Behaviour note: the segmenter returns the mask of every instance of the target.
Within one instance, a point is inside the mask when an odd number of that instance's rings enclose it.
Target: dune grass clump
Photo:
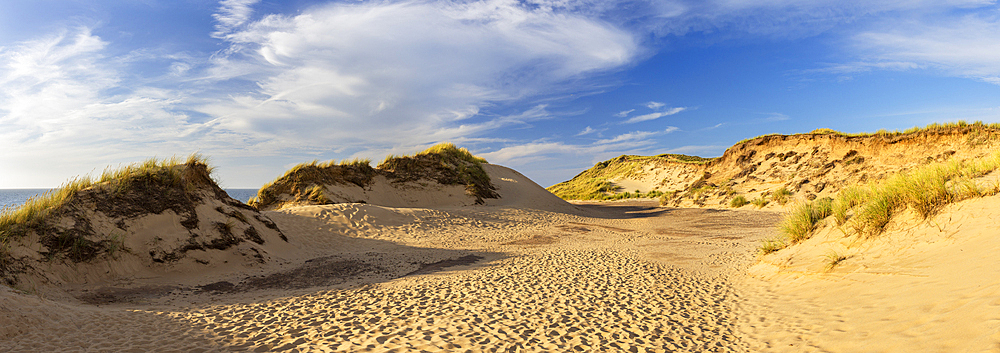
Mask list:
[[[759,209],[764,207],[765,206],[769,203],[763,196],[758,196],[758,197],[752,200],[751,202],[755,207]]]
[[[857,186],[851,186],[840,191],[832,204],[832,211],[838,226],[843,224],[847,221],[848,211],[864,201],[868,194],[868,190],[865,188]]]
[[[787,189],[787,188],[783,186],[774,191],[771,196],[772,200],[780,205],[784,206],[790,199],[792,192]]]
[[[412,181],[426,178],[434,180],[443,185],[465,185],[467,194],[476,198],[476,204],[482,204],[486,198],[499,198],[489,176],[481,165],[488,162],[484,159],[473,155],[467,149],[458,147],[451,143],[443,143],[431,147],[412,156],[389,156],[375,168],[386,173],[389,178],[399,182]]]
[[[196,187],[193,183],[214,183],[210,175],[212,171],[205,158],[198,154],[193,154],[186,159],[175,157],[164,159],[154,158],[141,162],[114,169],[110,168],[104,170],[99,177],[84,176],[78,177],[57,188],[30,199],[18,207],[6,207],[0,211],[0,272],[3,272],[2,264],[8,260],[7,249],[11,240],[24,236],[33,231],[42,231],[50,228],[47,221],[83,190],[94,188],[105,188],[113,198],[119,200],[123,197],[128,200],[132,197],[147,197],[138,195],[155,194],[162,197],[157,190],[163,190],[180,188],[185,191],[191,191]],[[57,253],[65,253],[68,258],[75,261],[85,261],[103,251],[112,256],[120,249],[124,234],[114,234],[98,242],[86,239],[80,235],[72,232],[64,232],[56,234],[43,234],[41,241],[49,250],[48,256],[51,260]],[[126,213],[132,211],[131,207],[142,207],[142,205],[118,205],[113,202],[109,204],[98,204],[99,207]]]
[[[779,231],[793,244],[801,242],[810,237],[813,230],[816,229],[818,222],[831,215],[832,211],[832,199],[828,198],[822,198],[812,202],[802,203],[793,208],[779,225]]]
[[[849,221],[852,229],[858,234],[867,237],[877,236],[883,232],[893,217],[903,210],[910,209],[923,219],[930,218],[946,205],[958,201],[997,193],[998,186],[988,189],[975,183],[974,179],[980,177],[1000,168],[1000,152],[987,157],[968,161],[954,161],[925,165],[910,171],[897,174],[883,181],[874,182],[862,187],[850,187],[840,192],[833,204],[834,214],[838,223],[842,225]]]
[[[843,255],[838,253],[833,250],[825,255],[826,262],[824,268],[827,272],[832,270],[841,263],[849,258],[849,256]]]
[[[266,184],[258,190],[257,195],[248,200],[247,204],[259,209],[279,202],[278,197],[283,193],[290,194],[296,200],[308,200],[315,203],[326,203],[330,200],[323,194],[319,184],[352,184],[364,187],[370,182],[377,172],[370,166],[371,160],[367,159],[352,159],[338,162],[334,160],[323,162],[316,160],[306,163],[301,163],[286,171],[284,175]]]
[[[787,247],[787,243],[783,240],[775,238],[773,239],[767,239],[762,241],[758,251],[760,255],[766,255],[771,253],[776,252]]]
[[[743,206],[749,204],[749,201],[742,195],[736,195],[730,202],[730,207],[733,208],[738,208]]]
[[[938,133],[959,130],[970,134],[966,142],[971,145],[979,145],[985,143],[986,140],[995,139],[1000,133],[1000,123],[984,123],[981,121],[976,121],[969,123],[963,120],[946,123],[934,123],[921,127],[913,127],[902,131],[881,129],[873,133],[868,132],[854,133],[846,133],[827,128],[821,128],[805,134],[799,135],[832,135],[848,137],[891,137],[924,133]],[[779,134],[768,134],[742,140],[733,145],[738,145],[758,139],[773,136],[783,136]],[[984,131],[989,133],[983,135]]]
[[[55,189],[31,198],[18,207],[6,207],[0,211],[0,242],[18,229],[24,230],[38,226],[43,219],[51,212],[63,204],[70,198],[81,190],[100,184],[109,186],[116,194],[120,194],[140,186],[144,183],[159,183],[171,186],[182,186],[182,170],[174,167],[181,165],[200,165],[204,167],[207,173],[211,174],[212,168],[207,166],[207,159],[198,154],[193,154],[185,160],[175,157],[160,160],[155,158],[115,169],[106,168],[98,178],[87,176],[78,177]]]

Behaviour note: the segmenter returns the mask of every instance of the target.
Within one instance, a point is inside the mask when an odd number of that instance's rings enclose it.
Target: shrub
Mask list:
[[[764,197],[758,197],[753,200],[750,202],[754,205],[759,209],[765,206],[769,203]]]

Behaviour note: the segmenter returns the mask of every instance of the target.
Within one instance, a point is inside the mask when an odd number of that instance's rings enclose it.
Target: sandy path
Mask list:
[[[776,214],[761,212],[669,209],[650,208],[648,204],[584,206],[584,216],[515,209],[396,211],[349,209],[319,211],[327,232],[399,245],[500,254],[473,265],[446,268],[444,272],[377,281],[348,289],[315,288],[307,291],[219,295],[208,298],[221,304],[196,303],[149,307],[140,305],[99,307],[64,304],[46,307],[44,300],[0,295],[0,310],[27,307],[26,300],[38,302],[21,322],[0,335],[0,351],[123,351],[132,350],[181,351],[589,351],[597,350],[723,352],[748,350],[738,331],[740,294],[731,283],[748,264],[758,240],[771,233]],[[309,248],[320,253],[315,224],[299,228],[313,230]],[[366,217],[388,220],[379,224],[349,221]],[[277,216],[276,222],[291,221]]]

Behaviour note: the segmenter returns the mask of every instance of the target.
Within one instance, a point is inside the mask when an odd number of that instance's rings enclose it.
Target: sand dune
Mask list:
[[[996,196],[953,203],[925,222],[912,215],[894,220],[886,233],[870,240],[847,236],[831,223],[805,242],[760,258],[754,254],[762,239],[773,237],[780,212],[658,207],[658,201],[566,203],[512,169],[483,164],[498,197],[478,205],[462,203],[422,207],[353,203],[291,206],[258,213],[246,208],[244,227],[270,228],[266,241],[233,244],[256,249],[267,260],[246,262],[240,247],[188,249],[183,260],[143,267],[151,243],[126,238],[126,260],[110,256],[83,261],[77,278],[70,262],[57,262],[47,276],[59,291],[0,287],[0,351],[193,352],[256,351],[470,351],[795,352],[996,351],[1000,345],[1000,275],[993,259],[1000,250]],[[183,232],[175,227],[184,220],[170,210],[126,223],[133,236],[157,239],[156,231],[181,234],[200,241],[222,235],[219,227],[192,227]],[[208,225],[239,218],[226,202],[209,199],[191,212]],[[832,251],[847,259],[827,270],[825,257]]]
[[[384,261],[366,260],[383,267],[400,266],[385,273],[364,273],[339,284],[294,290],[267,288],[235,293],[180,291],[145,301],[99,306],[59,303],[7,291],[0,293],[2,315],[18,315],[17,324],[5,326],[0,344],[3,351],[88,350],[228,351],[232,350],[319,351],[499,351],[516,348],[529,351],[608,350],[744,351],[747,344],[738,336],[736,306],[740,296],[730,282],[735,268],[749,265],[754,242],[768,233],[776,215],[763,213],[665,209],[631,204],[580,206],[580,215],[488,206],[469,210],[396,209],[360,204],[299,207],[268,213],[290,238],[289,253],[303,251],[302,259],[317,255],[348,257],[364,253],[384,255]],[[399,277],[437,259],[454,259],[459,254],[478,254],[477,262],[439,268],[436,272]],[[697,220],[706,217],[725,222],[706,229]],[[274,256],[287,257],[280,250]]]

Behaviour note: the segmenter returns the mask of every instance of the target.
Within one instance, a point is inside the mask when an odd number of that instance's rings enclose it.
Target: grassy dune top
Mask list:
[[[144,213],[155,213],[167,208],[185,208],[194,206],[182,204],[199,198],[190,191],[209,185],[216,186],[211,176],[212,169],[201,155],[194,154],[185,159],[175,157],[166,159],[153,159],[114,169],[108,168],[98,177],[85,176],[77,178],[56,189],[30,199],[18,207],[7,207],[0,211],[0,273],[11,260],[8,250],[11,241],[25,236],[32,232],[38,232],[50,250],[50,257],[56,253],[85,248],[94,249],[109,247],[113,249],[115,244],[92,244],[82,236],[71,231],[58,232],[52,229],[54,218],[71,214],[83,209],[103,212],[113,216],[132,216]],[[68,253],[69,258],[75,261],[84,261],[93,253]],[[85,247],[80,244],[94,246]]]
[[[1000,123],[984,123],[981,121],[976,121],[969,123],[963,120],[946,123],[934,123],[921,127],[917,126],[904,130],[891,130],[881,129],[875,132],[848,133],[826,128],[822,128],[814,130],[808,133],[787,135],[775,134],[763,135],[742,140],[733,145],[736,146],[759,139],[776,136],[831,135],[852,138],[881,137],[883,138],[898,137],[904,137],[925,134],[929,134],[952,133],[956,132],[969,134],[969,142],[976,143],[975,139],[987,138],[991,134],[1000,133]]]
[[[882,234],[893,218],[908,210],[925,220],[930,218],[948,204],[972,198],[1000,194],[1000,184],[984,185],[974,180],[1000,168],[1000,151],[989,156],[971,160],[961,160],[929,164],[894,175],[885,180],[873,181],[863,185],[850,187],[841,191],[833,198],[826,198],[800,204],[790,211],[779,226],[782,238],[765,241],[761,248],[762,253],[769,253],[810,238],[814,230],[820,227],[822,221],[832,215],[836,226],[841,227],[846,233],[869,239]]]
[[[485,159],[475,156],[465,149],[450,143],[442,143],[410,156],[389,155],[373,169],[370,165],[371,160],[353,160],[341,162],[330,161],[322,163],[315,161],[298,165],[289,170],[282,176],[263,186],[249,204],[259,209],[277,208],[286,203],[328,204],[333,202],[325,194],[325,185],[351,184],[363,187],[369,186],[377,175],[381,175],[395,183],[429,179],[445,185],[466,185],[467,194],[476,198],[480,204],[484,198],[494,198],[498,197],[488,175],[482,168],[482,163],[488,163]]]
[[[155,158],[115,169],[105,169],[99,177],[85,176],[76,178],[60,187],[30,199],[18,207],[7,207],[0,211],[0,243],[5,242],[7,236],[21,233],[25,230],[38,226],[46,217],[84,189],[98,187],[105,188],[119,196],[154,184],[191,189],[198,182],[211,181],[210,176],[213,168],[208,165],[207,159],[195,153],[185,160],[175,157],[160,160]]]
[[[715,159],[677,154],[660,154],[662,155],[650,156],[624,155],[598,163],[593,167],[582,172],[570,180],[546,188],[554,194],[564,199],[571,200],[610,200],[622,198],[624,194],[614,194],[621,189],[609,180],[632,176],[636,176],[640,173],[643,166],[652,163],[678,163],[698,165],[706,164]],[[660,194],[652,194],[628,193],[628,197],[658,197]]]

